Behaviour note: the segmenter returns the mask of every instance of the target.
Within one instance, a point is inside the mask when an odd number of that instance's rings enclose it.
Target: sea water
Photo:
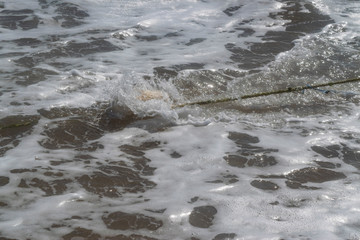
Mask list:
[[[359,83],[355,82],[295,92],[245,99],[240,96],[341,81],[360,77],[360,3],[355,0],[265,0],[180,0],[4,0],[0,5],[0,239],[192,239],[360,239],[360,233],[360,176]],[[181,104],[235,97],[240,100],[202,105],[185,105]],[[144,94],[156,97],[144,98]]]

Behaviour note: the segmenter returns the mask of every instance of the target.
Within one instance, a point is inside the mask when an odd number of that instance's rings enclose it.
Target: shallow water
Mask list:
[[[0,239],[215,239],[359,239],[359,176],[360,162],[359,83],[355,82],[296,92],[211,104],[173,107],[186,103],[227,98],[239,98],[246,95],[351,79],[360,76],[359,2],[327,0],[217,1],[184,1],[46,0],[0,1],[0,191]]]

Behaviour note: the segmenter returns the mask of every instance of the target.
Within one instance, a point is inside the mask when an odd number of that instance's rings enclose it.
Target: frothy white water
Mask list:
[[[241,239],[299,238],[303,236],[314,238],[349,238],[358,236],[356,224],[359,219],[357,212],[358,198],[358,170],[336,158],[328,159],[311,151],[312,146],[325,146],[345,143],[351,147],[358,147],[357,143],[349,144],[342,135],[359,136],[358,115],[350,117],[332,117],[288,119],[286,127],[276,130],[262,126],[255,127],[252,123],[215,123],[203,127],[185,126],[171,128],[164,132],[150,134],[146,131],[134,129],[108,134],[99,140],[106,147],[92,154],[99,162],[104,163],[115,158],[126,161],[122,152],[118,150],[118,145],[129,144],[137,146],[148,141],[161,141],[161,147],[146,151],[145,156],[151,160],[151,166],[156,168],[155,173],[149,179],[157,183],[156,187],[143,193],[140,200],[136,194],[126,194],[120,199],[99,198],[83,190],[75,188],[66,194],[37,199],[40,192],[19,191],[21,198],[11,201],[17,209],[4,209],[2,217],[2,234],[20,238],[27,235],[31,238],[42,239],[59,234],[69,233],[68,227],[56,229],[50,232],[44,230],[53,222],[62,221],[69,216],[78,216],[89,219],[85,221],[73,220],[73,226],[83,227],[102,234],[113,235],[114,231],[104,230],[101,219],[102,213],[108,211],[142,212],[146,209],[158,210],[165,209],[163,214],[151,214],[164,222],[164,226],[156,232],[152,232],[151,236],[161,239],[185,239],[190,236],[206,239],[211,239],[219,233],[235,233]],[[314,161],[325,161],[342,165],[335,170],[346,174],[346,179],[321,183],[306,183],[310,187],[321,187],[317,190],[288,189],[283,178],[270,180],[280,187],[275,191],[254,188],[249,184],[255,179],[261,179],[258,175],[285,174],[307,167],[319,167]],[[279,162],[273,166],[240,168],[228,165],[224,158],[227,154],[242,150],[228,138],[230,132],[240,132],[259,137],[260,142],[254,145],[263,149],[262,155],[269,149],[277,149],[270,154]],[[209,229],[197,228],[188,223],[189,215],[195,206],[213,205],[217,210],[213,224]],[[27,155],[37,156],[42,165],[52,159],[58,159],[59,153],[62,159],[70,159],[77,153],[70,150],[48,153],[43,153],[31,138],[24,138],[20,147],[29,149],[32,144],[33,153]],[[7,152],[3,169],[24,167],[24,156],[17,150]],[[66,166],[52,166],[52,170],[64,171],[67,178],[74,178],[87,172],[82,167],[73,164]],[[12,178],[10,184],[2,188],[6,202],[13,192],[20,179]],[[21,161],[23,166],[10,163],[15,160]],[[34,163],[28,161],[25,167],[30,168]],[[175,152],[179,155],[175,159],[169,156]],[[148,235],[144,230],[139,232]],[[142,198],[150,200],[144,202]]]
[[[63,48],[71,47],[72,42],[81,43],[92,38],[102,37],[121,50],[103,53],[90,56],[65,58],[61,56],[57,61],[64,61],[72,67],[65,69],[57,69],[53,64],[54,60],[36,65],[35,67],[56,72],[58,74],[49,77],[46,82],[40,81],[24,89],[16,86],[2,100],[4,106],[9,106],[9,101],[16,102],[26,101],[32,105],[45,101],[48,106],[52,106],[80,104],[82,106],[113,97],[106,91],[98,91],[104,84],[104,80],[111,86],[120,82],[124,79],[124,83],[120,83],[119,91],[126,87],[127,81],[134,80],[143,84],[147,84],[143,79],[144,74],[153,75],[153,68],[159,67],[179,66],[183,64],[200,64],[204,69],[235,68],[227,63],[231,53],[225,49],[224,44],[233,43],[246,48],[246,42],[260,42],[259,36],[264,35],[266,31],[282,29],[282,20],[278,19],[274,20],[268,17],[268,8],[277,13],[282,4],[276,2],[262,3],[247,1],[240,4],[236,1],[219,2],[185,1],[142,1],[138,2],[128,1],[71,1],[72,4],[77,4],[82,7],[78,11],[85,11],[89,16],[84,19],[86,23],[73,28],[63,29],[61,25],[63,20],[54,20],[52,16],[60,14],[55,5],[41,9],[36,1],[28,3],[24,6],[16,1],[6,3],[6,9],[18,11],[27,7],[40,17],[40,23],[37,28],[26,30],[26,36],[19,35],[19,30],[2,29],[2,38],[6,47],[0,49],[0,53],[7,54],[20,51],[33,56],[37,54],[46,54],[55,46]],[[20,37],[34,38],[41,41],[60,38],[50,45],[42,44],[36,47],[17,46],[9,42]],[[5,65],[3,65],[4,73],[9,73],[23,69],[12,62],[19,57],[3,58]],[[255,33],[238,39],[238,35],[250,28]],[[222,11],[235,6],[228,16]],[[72,76],[72,70],[80,72],[79,76]],[[132,97],[129,91],[125,97]],[[13,106],[9,111],[15,111]],[[87,35],[94,30],[91,36]]]

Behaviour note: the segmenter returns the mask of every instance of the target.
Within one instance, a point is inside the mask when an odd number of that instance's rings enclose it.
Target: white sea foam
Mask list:
[[[37,9],[36,1],[30,1],[27,5],[44,19],[44,24],[40,24],[39,28],[28,30],[25,36],[42,40],[50,34],[70,34],[66,41],[58,43],[66,45],[70,41],[84,42],[84,31],[95,29],[104,29],[110,31],[106,37],[117,46],[124,49],[119,52],[112,52],[98,55],[95,62],[87,61],[83,58],[66,59],[67,63],[82,68],[89,69],[96,74],[92,81],[100,79],[107,75],[120,75],[135,71],[140,80],[142,74],[151,74],[153,67],[160,66],[169,66],[187,63],[198,63],[205,64],[205,68],[216,69],[220,67],[232,67],[225,63],[231,54],[223,47],[227,43],[234,43],[244,47],[246,41],[259,41],[258,37],[268,30],[281,28],[281,21],[268,18],[268,8],[278,11],[280,3],[259,3],[250,1],[242,2],[243,7],[234,13],[239,18],[230,18],[220,10],[239,5],[238,1],[217,2],[185,1],[143,1],[135,3],[131,1],[87,1],[85,5],[83,1],[71,1],[88,11],[90,16],[86,20],[87,24],[74,28],[65,30],[46,21],[46,19],[51,19],[54,9],[51,7],[45,10]],[[70,79],[67,72],[59,72],[60,76],[54,76],[51,81],[37,83],[38,89],[31,85],[29,91],[39,95],[34,100],[27,96],[27,90],[17,91],[16,97],[13,101],[20,100],[35,101],[37,105],[43,98],[49,106],[75,104],[93,103],[98,99],[103,99],[107,92],[97,92],[93,100],[94,93],[92,89],[101,87],[102,83],[98,82],[94,85],[90,82],[86,82],[87,78],[77,79],[79,78]],[[248,24],[256,33],[252,36],[239,39],[233,29],[243,20],[254,22]],[[35,49],[11,46],[1,49],[2,53],[23,50],[35,53],[48,51],[46,45]],[[2,35],[2,40],[10,40],[18,38],[18,32],[4,29]],[[153,35],[157,37],[158,41],[146,41],[138,40],[136,36],[144,37]],[[7,8],[17,10],[21,4],[13,1],[6,4]],[[201,39],[201,44],[184,46],[193,39]],[[79,91],[92,96],[73,97],[71,92],[78,94]],[[119,41],[113,37],[117,34],[124,34],[125,41]],[[14,65],[9,57],[6,68],[10,72]],[[100,63],[106,60],[116,63],[111,65]],[[52,103],[49,97],[61,100]],[[176,34],[176,37],[164,37],[168,34]],[[7,101],[3,100],[3,105],[8,105]],[[265,30],[263,25],[268,25]]]

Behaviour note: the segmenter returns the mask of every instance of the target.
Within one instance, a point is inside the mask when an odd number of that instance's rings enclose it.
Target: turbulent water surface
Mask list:
[[[360,2],[355,0],[73,0],[0,0],[0,238],[4,240],[17,239],[87,239],[154,240],[180,239],[192,240],[259,239],[360,239],[360,160],[359,83],[355,82],[290,93],[202,105],[181,105],[185,103],[240,97],[246,95],[338,81],[360,77]]]

